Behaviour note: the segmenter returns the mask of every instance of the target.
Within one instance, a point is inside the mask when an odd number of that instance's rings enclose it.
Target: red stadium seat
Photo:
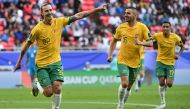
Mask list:
[[[33,17],[37,22],[39,17],[39,16],[33,16]]]
[[[155,33],[155,27],[153,26],[151,26],[150,29],[152,33]]]
[[[123,3],[126,4],[128,3],[128,0],[123,0]]]
[[[4,27],[2,26],[0,26],[0,31],[3,31],[4,29]]]
[[[161,32],[162,31],[162,27],[160,26],[155,26],[156,33],[157,32]]]
[[[105,26],[108,26],[109,22],[109,20],[110,16],[100,16],[100,18]]]
[[[92,0],[84,0],[83,3],[83,5],[94,5],[94,1]]]
[[[1,45],[5,48],[6,48],[8,43],[4,42],[1,42]]]
[[[70,41],[74,41],[76,39],[73,37],[69,37]]]
[[[97,1],[93,0],[83,0],[82,5],[82,11],[85,11],[90,10],[94,8],[94,3]]]
[[[72,46],[76,46],[77,45],[76,40],[75,42],[74,40],[70,42]]]
[[[186,33],[187,27],[185,26],[181,26],[180,29],[181,34],[184,36],[186,35]]]
[[[15,43],[15,38],[13,37],[9,37],[9,43]]]
[[[4,25],[3,21],[0,21],[0,26],[4,26]]]
[[[26,15],[24,16],[25,20],[28,20],[32,17],[30,15]]]
[[[63,44],[66,48],[67,47],[71,44],[67,41],[64,41]]]
[[[0,31],[0,35],[4,33],[4,31]]]

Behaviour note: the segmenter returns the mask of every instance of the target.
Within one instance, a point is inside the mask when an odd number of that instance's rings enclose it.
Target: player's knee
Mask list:
[[[59,94],[61,93],[62,87],[61,82],[54,82],[53,87],[53,91],[54,93]]]
[[[166,84],[163,82],[158,83],[161,85],[159,86],[164,86]]]
[[[159,84],[161,85],[159,86],[164,86],[165,84],[165,80],[160,79]]]
[[[126,83],[122,83],[122,87],[125,88],[129,87],[128,86],[128,84]]]
[[[172,83],[167,83],[167,85],[170,89],[173,85]]]
[[[51,86],[47,87],[45,87],[44,90],[43,94],[45,95],[43,96],[50,97],[53,95],[53,91]]]
[[[51,91],[44,91],[43,95],[44,93],[44,96],[49,97],[51,97],[53,95],[53,91],[49,92]]]

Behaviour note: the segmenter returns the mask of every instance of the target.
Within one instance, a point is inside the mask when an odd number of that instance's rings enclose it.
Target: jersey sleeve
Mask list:
[[[157,33],[156,33],[152,35],[152,39],[155,40],[157,40]]]
[[[39,32],[37,28],[38,27],[34,27],[31,32],[29,37],[28,38],[27,42],[28,40],[28,42],[33,43],[36,39],[39,34]]]
[[[115,39],[121,39],[121,35],[120,32],[121,34],[119,26],[116,30],[116,32],[114,36]]]
[[[58,17],[60,25],[63,27],[64,27],[69,24],[69,20],[70,18],[69,17],[65,18],[64,17],[60,17],[59,19]]]
[[[148,29],[146,25],[143,25],[143,39],[146,40],[150,39],[149,35],[150,35],[149,29]]]
[[[176,36],[176,45],[180,46],[181,44],[182,46],[182,42],[181,38],[177,35]]]

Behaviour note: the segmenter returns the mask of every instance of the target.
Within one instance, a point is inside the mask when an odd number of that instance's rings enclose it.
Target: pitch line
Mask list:
[[[93,104],[108,105],[115,105],[118,103],[110,102],[91,102],[85,101],[87,102],[83,101],[85,102],[71,101],[66,101],[64,102],[63,100],[62,104]],[[159,105],[150,104],[136,103],[127,103],[126,105],[138,106],[136,105],[143,106],[152,107],[156,107]],[[52,103],[50,102],[43,101],[39,102],[24,101],[11,101],[13,103],[22,103],[20,102],[24,103],[37,104]],[[5,100],[2,101],[1,99],[0,103],[9,103],[10,101],[3,101]],[[0,108],[1,109],[22,109],[20,108]],[[22,108],[25,109],[44,109],[42,108]]]
[[[113,103],[109,102],[74,102],[70,101],[72,102],[64,102],[62,103],[71,104],[75,103],[78,104],[86,104],[84,103],[91,104],[95,104],[108,105],[114,105],[118,103],[115,103],[111,102]],[[128,103],[125,105],[138,105],[142,106],[155,107],[159,105],[148,104],[144,104],[134,103]]]

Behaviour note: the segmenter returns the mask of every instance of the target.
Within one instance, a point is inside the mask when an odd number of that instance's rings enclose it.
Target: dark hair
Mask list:
[[[44,2],[40,7],[40,11],[42,14],[42,10],[44,6],[51,5],[52,7],[52,4],[48,2]],[[41,18],[39,19],[43,20],[43,16],[41,14],[40,16]]]
[[[165,23],[168,23],[171,27],[171,23],[168,21],[164,21],[163,20],[162,25]]]

